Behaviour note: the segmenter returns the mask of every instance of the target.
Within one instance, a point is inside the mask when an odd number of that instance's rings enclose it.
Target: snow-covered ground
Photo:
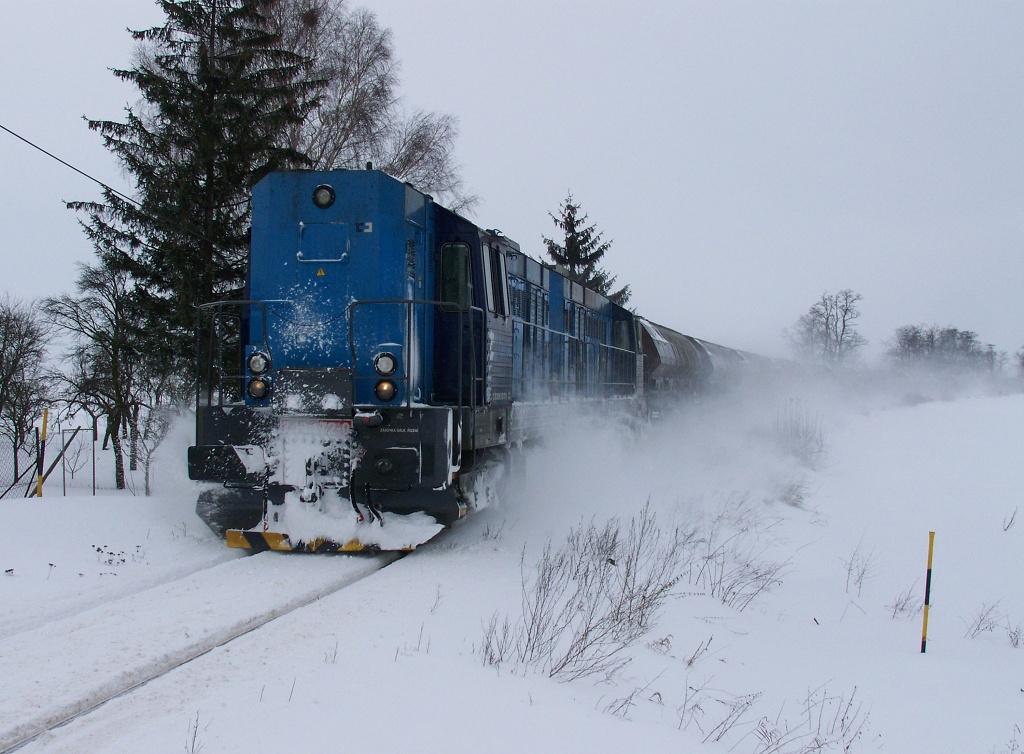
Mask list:
[[[460,751],[617,751],[800,752],[804,751],[1015,752],[1024,748],[1024,449],[1024,394],[923,401],[898,392],[893,400],[862,389],[855,404],[816,390],[690,406],[637,433],[607,420],[587,419],[525,456],[501,504],[477,514],[396,563],[236,639],[31,742],[21,752],[238,752],[322,749]],[[51,484],[42,499],[0,500],[0,504],[0,730],[33,721],[51,700],[93,687],[102,673],[131,672],[152,635],[172,654],[184,635],[237,623],[259,603],[263,579],[267,604],[329,582],[340,584],[355,558],[267,553],[252,559],[223,547],[192,513],[197,490],[184,477],[185,426],[163,446],[152,499],[115,494],[60,496],[60,484]],[[571,532],[619,518],[623,537],[646,510],[655,517],[664,543],[675,529],[690,537],[682,548],[682,575],[645,634],[617,656],[631,661],[610,677],[550,678],[546,664],[486,658],[486,629],[508,625],[513,642],[524,604],[523,581],[532,586],[547,543],[557,552]],[[921,612],[929,531],[936,532],[928,652],[920,654]],[[804,446],[804,460],[794,457],[795,441],[819,438],[825,449]],[[616,578],[625,571],[622,559],[606,564]]]

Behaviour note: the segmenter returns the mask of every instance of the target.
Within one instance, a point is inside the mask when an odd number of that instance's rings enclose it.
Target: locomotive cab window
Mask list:
[[[485,247],[483,256],[487,303],[489,309],[499,316],[508,316],[510,310],[509,302],[505,256],[496,247]]]
[[[472,283],[470,261],[470,248],[466,243],[447,243],[442,246],[441,252],[439,300],[455,306],[441,306],[446,311],[466,310],[470,308],[472,301]]]
[[[492,274],[492,269],[494,249],[483,243],[481,257],[483,266],[484,288],[485,292],[486,306],[489,311],[496,312],[494,290]]]

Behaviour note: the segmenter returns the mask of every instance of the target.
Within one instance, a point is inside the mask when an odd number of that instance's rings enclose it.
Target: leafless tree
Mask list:
[[[149,463],[153,452],[166,432],[168,407],[180,402],[189,386],[189,376],[173,365],[167,365],[146,345],[149,341],[142,329],[130,273],[101,262],[95,265],[81,266],[76,295],[65,294],[43,300],[43,307],[47,321],[71,335],[71,343],[62,369],[56,376],[62,399],[71,411],[82,410],[94,417],[103,416],[106,421],[105,445],[108,440],[113,444],[115,460],[115,484],[118,490],[126,488],[122,435],[130,434],[129,462],[133,471],[137,468],[140,456],[146,468],[147,493],[149,484]]]
[[[50,384],[46,378],[43,362],[49,329],[34,306],[21,303],[5,294],[0,300],[0,433],[10,439],[16,449],[22,445],[49,396]]]
[[[142,351],[130,302],[131,286],[129,275],[101,263],[95,266],[82,266],[77,286],[80,295],[65,294],[46,299],[43,305],[48,321],[71,334],[72,344],[59,379],[62,386],[62,396],[69,406],[82,408],[92,415],[103,415],[106,419],[108,436],[114,446],[115,462],[115,484],[118,489],[125,489],[125,474],[120,427],[132,417],[135,398],[135,382]]]
[[[844,289],[834,294],[823,293],[818,301],[797,322],[788,332],[789,339],[797,351],[806,357],[822,361],[828,364],[840,365],[851,361],[866,344],[866,340],[857,332],[855,321],[860,315],[858,304],[863,297],[849,289]]]
[[[272,12],[284,45],[314,62],[311,76],[324,82],[318,105],[300,126],[291,129],[289,146],[308,155],[315,169],[361,169],[367,162],[444,200],[453,209],[468,209],[477,199],[467,195],[453,154],[458,132],[457,119],[450,115],[406,109],[397,94],[400,64],[396,58],[391,31],[380,26],[373,12],[363,8],[349,9],[346,0],[281,0]]]
[[[178,407],[162,401],[157,398],[155,404],[147,407],[140,423],[141,429],[138,440],[139,452],[142,458],[144,471],[144,488],[146,496],[150,496],[152,492],[152,463],[157,449],[166,437],[175,419],[179,416]]]

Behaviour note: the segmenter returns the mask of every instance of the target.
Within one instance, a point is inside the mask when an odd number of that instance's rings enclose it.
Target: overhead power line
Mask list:
[[[0,129],[8,133],[33,148],[98,185],[122,199],[141,209],[141,206],[139,202],[105,183],[52,153],[25,137],[0,123]]]
[[[204,233],[190,228],[177,221],[168,221],[155,216],[143,210],[140,202],[107,184],[47,150],[18,133],[0,123],[0,130],[4,131],[50,158],[98,185],[112,194],[136,207],[140,214],[159,225],[186,233],[197,239],[211,244],[216,247],[224,249],[223,245],[217,241],[208,237]]]

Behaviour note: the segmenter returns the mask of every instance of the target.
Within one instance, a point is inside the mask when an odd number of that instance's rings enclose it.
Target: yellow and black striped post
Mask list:
[[[929,542],[927,563],[926,582],[923,615],[923,622],[921,646],[921,654],[926,652],[928,621],[930,604],[930,594],[932,571],[933,552],[935,532],[931,531],[929,534]]]

